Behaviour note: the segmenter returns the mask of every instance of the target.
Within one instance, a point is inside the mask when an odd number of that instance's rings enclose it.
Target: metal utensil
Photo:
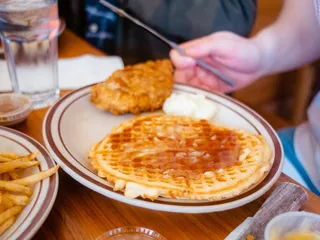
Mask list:
[[[139,26],[143,28],[157,37],[167,44],[172,48],[177,50],[181,55],[190,57],[186,54],[186,53],[179,45],[172,41],[168,39],[140,21],[127,13],[123,10],[104,0],[100,0],[100,3],[105,6],[109,8],[113,11],[117,13],[119,16],[124,17],[130,20]],[[235,86],[235,83],[227,77],[222,74],[216,69],[210,66],[203,61],[198,59],[195,59],[196,64],[204,69],[209,71],[217,76],[226,83],[231,86]]]

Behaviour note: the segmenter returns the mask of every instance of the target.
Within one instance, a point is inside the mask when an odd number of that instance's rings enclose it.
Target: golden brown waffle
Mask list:
[[[184,199],[207,200],[220,200],[237,196],[258,183],[263,179],[271,168],[270,149],[261,136],[252,135],[238,130],[232,130],[212,124],[205,120],[198,120],[190,117],[165,115],[156,115],[138,117],[123,123],[117,127],[100,142],[92,146],[89,155],[93,167],[98,171],[98,175],[113,184],[115,191],[124,190],[125,196],[132,198],[140,196],[154,200],[159,196]]]
[[[157,60],[126,67],[122,70],[115,71],[105,82],[96,85],[92,87],[90,101],[95,104],[97,108],[110,111],[116,115],[131,112],[129,113],[137,114],[146,111],[152,111],[162,107],[165,99],[171,95],[173,86],[173,68],[171,62],[168,60]]]

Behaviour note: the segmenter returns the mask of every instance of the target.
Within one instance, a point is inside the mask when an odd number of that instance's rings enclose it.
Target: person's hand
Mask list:
[[[243,87],[249,84],[253,81],[261,76],[262,68],[262,52],[258,45],[255,44],[254,40],[244,38],[230,32],[218,32],[205,37],[201,38],[182,44],[181,46],[191,58],[185,57],[179,54],[175,49],[170,52],[170,57],[176,69],[174,79],[178,82],[210,90],[215,90],[225,92],[229,92]],[[217,69],[223,74],[228,77],[236,83],[236,87],[234,89],[220,80],[213,74],[197,66],[193,58],[201,59]]]

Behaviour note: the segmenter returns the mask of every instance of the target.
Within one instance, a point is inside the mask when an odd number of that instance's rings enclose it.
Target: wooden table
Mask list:
[[[87,240],[94,239],[104,232],[117,227],[132,225],[145,227],[156,230],[165,236],[169,240],[197,239],[202,240],[223,239],[244,220],[248,217],[254,215],[264,201],[268,194],[255,201],[240,208],[224,212],[192,215],[186,214],[178,214],[153,211],[131,206],[109,199],[81,185],[61,170],[59,173],[60,179],[60,184],[57,198],[53,208],[48,218],[42,227],[36,235],[34,239],[68,239]],[[73,57],[88,53],[99,55],[104,54],[90,46],[82,40],[71,33],[67,31],[61,36],[59,49],[60,53],[60,57]],[[32,112],[27,121],[16,128],[43,143],[42,134],[42,123],[47,109],[40,109]],[[303,210],[313,212],[320,214],[320,198],[308,191],[309,193],[309,199],[303,207]],[[292,181],[289,177],[282,175],[277,182]]]

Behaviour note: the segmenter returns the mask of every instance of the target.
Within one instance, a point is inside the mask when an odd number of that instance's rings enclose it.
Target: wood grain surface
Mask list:
[[[33,239],[57,239],[61,240],[66,239],[70,240],[75,239],[79,240],[84,239],[95,239],[101,234],[114,228],[125,226],[140,226],[149,228],[157,231],[162,234],[169,240],[194,240],[192,239],[202,240],[223,239],[246,218],[254,215],[269,194],[269,193],[257,200],[244,206],[230,211],[208,214],[199,214],[195,215],[158,212],[131,206],[109,199],[81,185],[61,170],[59,171],[60,181],[58,196],[51,212],[44,224]],[[89,45],[69,31],[65,31],[59,41],[59,51],[60,57],[73,57],[89,53],[97,55],[102,55],[104,54]],[[34,138],[43,144],[42,133],[42,123],[47,109],[40,109],[32,112],[27,121],[14,127]],[[308,191],[309,198],[303,206],[302,210],[313,212],[320,214],[320,198]],[[278,182],[292,181],[289,177],[282,175]]]

